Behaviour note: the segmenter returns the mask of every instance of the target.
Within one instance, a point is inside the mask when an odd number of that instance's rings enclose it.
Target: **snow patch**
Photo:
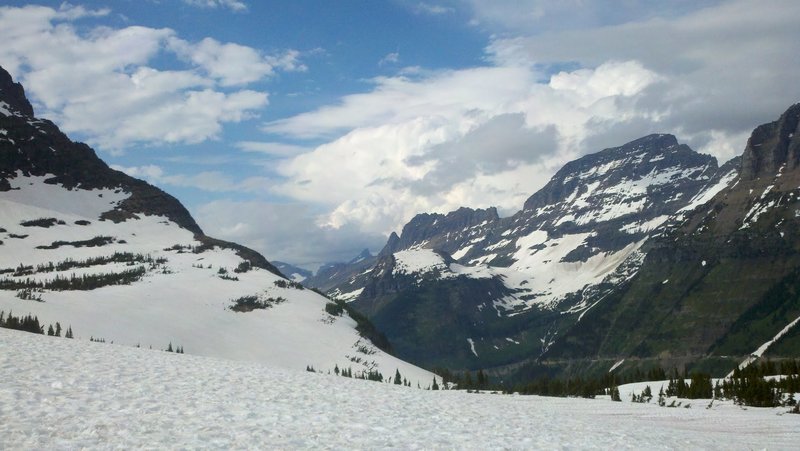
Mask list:
[[[478,353],[476,351],[474,341],[471,339],[473,338],[467,338],[467,341],[470,347],[471,352],[477,357],[478,357]]]

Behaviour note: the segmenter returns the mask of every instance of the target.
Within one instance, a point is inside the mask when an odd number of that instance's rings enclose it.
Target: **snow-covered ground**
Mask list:
[[[191,354],[258,362],[298,370],[311,366],[317,369],[349,368],[356,374],[374,369],[389,378],[397,369],[414,384],[430,382],[432,374],[381,351],[356,332],[356,322],[346,315],[333,316],[324,311],[328,300],[314,292],[289,285],[286,280],[264,269],[256,268],[235,272],[244,261],[234,250],[216,247],[195,253],[191,249],[201,244],[192,233],[164,217],[146,215],[118,223],[100,220],[101,213],[111,209],[130,195],[120,190],[72,190],[43,182],[49,178],[19,175],[9,180],[13,190],[0,192],[0,281],[26,281],[51,282],[55,279],[114,273],[140,268],[146,272],[140,280],[124,285],[110,285],[88,290],[63,290],[47,289],[34,293],[42,302],[22,298],[17,289],[0,289],[0,311],[17,315],[35,314],[45,326],[59,322],[65,329],[71,326],[77,339],[88,340],[92,337],[120,344],[165,349],[170,342]],[[152,257],[152,262],[107,262],[61,270],[37,271],[35,266],[112,257],[116,252]],[[237,313],[229,309],[237,299],[250,296],[275,303],[272,307]],[[97,237],[108,237],[107,243],[95,246],[77,246],[69,243],[91,240]],[[50,217],[59,221],[47,227],[33,226],[27,222]],[[13,271],[21,265],[31,270],[16,275]],[[59,241],[68,243],[60,246],[51,245]]]
[[[800,439],[799,416],[784,413],[785,409],[744,409],[730,405],[709,409],[698,406],[689,409],[596,400],[512,396],[424,390],[232,361],[43,336],[0,329],[0,449],[158,448],[317,449],[331,448],[384,449],[582,449],[586,448],[685,449],[796,449]]]

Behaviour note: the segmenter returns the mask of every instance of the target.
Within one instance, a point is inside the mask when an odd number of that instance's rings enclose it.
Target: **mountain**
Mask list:
[[[314,274],[310,271],[290,264],[285,262],[273,261],[273,263],[280,272],[285,275],[291,280],[298,283],[302,282],[312,276]]]
[[[320,267],[313,276],[304,281],[306,285],[317,288],[324,291],[330,291],[332,296],[345,300],[351,300],[359,293],[353,292],[343,292],[336,288],[340,286],[347,287],[355,282],[351,282],[364,277],[374,265],[378,258],[372,254],[366,249],[348,262],[338,262],[325,264]]]
[[[510,217],[500,218],[495,209],[475,210],[465,208],[446,214],[420,214],[405,225],[400,235],[393,234],[371,268],[348,272],[353,276],[327,292],[352,300],[352,307],[368,316],[386,334],[399,356],[426,367],[444,367],[457,370],[484,368],[503,374],[514,372],[519,365],[540,358],[603,294],[634,276],[648,249],[647,241],[676,225],[686,212],[712,198],[737,176],[736,161],[719,167],[713,157],[696,153],[671,135],[660,134],[643,137],[619,147],[602,150],[566,164],[549,182],[525,202],[523,209]]]
[[[583,320],[545,353],[542,361],[550,363],[590,359],[607,368],[610,362],[626,359],[634,366],[648,360],[688,363],[716,372],[728,370],[741,361],[764,355],[774,358],[797,357],[800,351],[800,272],[800,103],[789,108],[777,121],[757,127],[751,135],[741,158],[739,175],[700,208],[686,212],[678,226],[654,240],[636,276],[612,291],[584,316]]]
[[[7,71],[0,69],[0,310],[6,315],[36,315],[45,325],[59,322],[64,330],[71,326],[76,338],[163,349],[171,345],[193,354],[251,361],[300,370],[310,366],[323,371],[350,367],[355,375],[378,371],[390,376],[398,370],[409,380],[429,385],[433,375],[385,353],[366,336],[371,329],[362,317],[356,318],[318,294],[284,278],[277,268],[252,249],[206,236],[182,204],[156,187],[109,168],[87,145],[73,142],[51,122],[35,117],[21,85],[14,83]]]

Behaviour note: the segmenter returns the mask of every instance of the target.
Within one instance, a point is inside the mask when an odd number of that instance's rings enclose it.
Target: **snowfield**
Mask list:
[[[709,409],[699,406],[689,409],[596,400],[512,396],[445,391],[430,391],[233,361],[44,336],[0,329],[0,449],[229,448],[327,449],[332,448],[385,449],[551,449],[555,448],[718,449],[795,449],[800,441],[800,418],[781,409],[740,408],[729,404]]]
[[[13,190],[0,192],[0,281],[20,282],[28,279],[42,283],[75,277],[114,273],[139,268],[146,274],[132,283],[88,289],[45,289],[34,293],[42,302],[22,298],[18,289],[0,289],[0,311],[17,315],[36,315],[45,326],[59,322],[65,329],[71,326],[76,338],[87,340],[93,337],[118,344],[165,350],[169,344],[182,347],[189,354],[257,362],[300,371],[309,365],[318,370],[348,368],[356,374],[377,370],[388,378],[398,369],[413,384],[431,382],[433,374],[383,352],[356,331],[356,322],[347,315],[333,316],[324,310],[329,300],[314,292],[288,285],[286,280],[271,272],[255,267],[242,272],[235,271],[244,261],[234,250],[215,247],[197,253],[190,249],[201,244],[192,233],[164,217],[143,215],[120,223],[100,220],[101,213],[109,210],[130,195],[121,190],[73,190],[45,183],[46,177],[25,176],[20,173],[9,181]],[[152,262],[105,262],[62,270],[40,271],[35,266],[112,257],[117,252],[153,258]],[[231,311],[235,300],[251,296],[273,306],[246,312]],[[107,242],[93,246],[76,246],[69,243],[86,241],[107,236]],[[46,227],[24,224],[44,217],[59,221]],[[21,267],[31,267],[17,275],[14,270]],[[67,242],[58,247],[52,243]]]

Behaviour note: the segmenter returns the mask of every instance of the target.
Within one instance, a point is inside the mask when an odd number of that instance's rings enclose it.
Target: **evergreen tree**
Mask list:
[[[621,402],[620,394],[619,390],[617,386],[613,386],[611,389],[610,396],[611,394],[611,400],[614,401]]]
[[[169,352],[173,352],[173,350],[171,342],[170,342],[166,351]]]
[[[439,390],[439,387],[435,377],[434,375],[433,382],[433,383],[431,387],[432,390]]]
[[[49,325],[47,333],[48,336],[55,336],[55,332],[52,325]]]
[[[394,378],[394,384],[397,385],[402,385],[403,383],[402,381],[402,377],[399,371],[399,369],[397,369]]]
[[[72,325],[69,325],[67,331],[65,335],[65,338],[72,339],[74,338],[73,332],[71,326]]]
[[[487,389],[488,387],[488,376],[480,369],[477,374],[477,388],[480,389]]]
[[[61,337],[61,333],[62,329],[60,323],[56,321],[55,336],[60,337]]]

